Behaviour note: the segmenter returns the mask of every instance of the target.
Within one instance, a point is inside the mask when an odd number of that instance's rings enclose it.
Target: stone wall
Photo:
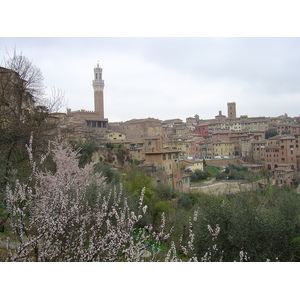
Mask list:
[[[257,182],[251,183],[236,182],[226,181],[217,181],[214,183],[208,185],[204,185],[199,187],[191,187],[190,190],[193,193],[203,193],[217,195],[223,195],[236,193],[243,192],[248,192],[260,189],[267,184],[267,180],[262,180]]]
[[[102,163],[106,165],[111,165],[112,167],[119,168],[126,168],[130,166],[131,164],[131,156],[129,150],[121,149],[116,149],[106,148],[102,147],[104,148],[99,148],[93,155],[92,159],[94,162],[98,162]]]
[[[233,158],[223,159],[207,159],[206,162],[207,165],[219,166],[223,166],[225,167],[229,165],[230,164],[235,164],[233,165],[241,164],[240,159],[237,157]]]

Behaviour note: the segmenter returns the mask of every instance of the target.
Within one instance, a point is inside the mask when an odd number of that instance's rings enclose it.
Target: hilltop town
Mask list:
[[[104,118],[104,81],[102,77],[102,69],[98,64],[94,69],[93,87],[94,91],[94,111],[79,110],[75,112],[68,108],[66,113],[55,113],[51,115],[52,119],[65,134],[65,137],[71,140],[92,141],[99,146],[109,144],[116,148],[122,147],[128,150],[131,158],[138,163],[139,168],[147,170],[156,181],[169,185],[174,189],[180,191],[190,191],[190,173],[197,169],[203,170],[203,163],[211,165],[227,167],[230,163],[241,165],[254,172],[265,170],[269,171],[274,184],[281,186],[292,186],[295,181],[295,174],[299,169],[300,151],[299,147],[300,125],[300,117],[290,117],[285,114],[275,117],[249,117],[245,115],[237,116],[238,106],[236,102],[228,102],[226,116],[221,111],[212,119],[203,119],[197,114],[193,117],[187,117],[185,121],[180,119],[160,120],[152,118],[142,119],[134,119],[123,122],[109,122],[108,118]]]
[[[36,88],[40,73],[24,56],[13,56],[10,68],[0,67],[0,261],[208,261],[248,261],[251,256],[251,261],[299,261],[300,253],[299,150],[300,118],[284,115],[276,117],[259,117],[237,116],[238,102],[228,102],[226,116],[220,110],[214,119],[202,119],[198,114],[185,119],[160,120],[152,118],[128,120],[124,122],[109,122],[104,109],[104,82],[99,64],[94,68],[93,88],[94,92],[94,111],[68,109],[64,112],[52,112],[47,105],[40,102],[40,90]]]

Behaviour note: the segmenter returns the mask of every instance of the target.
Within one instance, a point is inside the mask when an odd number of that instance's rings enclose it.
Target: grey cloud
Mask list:
[[[112,115],[120,120],[151,116],[164,119],[178,117],[183,119],[197,113],[204,118],[213,118],[221,110],[226,113],[226,101],[237,101],[238,114],[275,116],[286,112],[292,115],[299,115],[300,83],[299,71],[300,67],[300,38],[294,38],[0,38],[0,57],[5,53],[5,46],[9,51],[14,46],[37,65],[44,75],[46,85],[59,87],[65,90],[69,106],[73,109],[93,109],[93,92],[91,83],[93,75],[93,68],[98,60],[103,69],[105,85],[105,110],[109,119]],[[134,109],[136,103],[143,103],[138,110]]]

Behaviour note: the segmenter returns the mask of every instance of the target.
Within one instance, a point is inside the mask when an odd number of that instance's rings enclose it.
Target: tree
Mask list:
[[[268,139],[279,134],[278,133],[275,129],[268,129],[270,130],[266,130],[265,133],[265,139]]]
[[[203,180],[208,178],[208,174],[207,173],[202,171],[203,170],[196,169],[191,175],[191,181],[198,181]]]
[[[15,49],[12,56],[5,59],[3,63],[5,67],[0,67],[0,161],[2,166],[0,174],[0,185],[4,185],[8,182],[12,172],[24,173],[26,179],[26,168],[28,168],[27,153],[25,147],[26,142],[29,140],[31,133],[34,137],[33,151],[39,151],[44,150],[48,140],[55,132],[55,123],[50,121],[50,112],[63,104],[63,93],[58,90],[52,89],[52,96],[48,98],[45,95],[45,88],[43,84],[43,77],[40,69],[33,65],[26,57],[21,54],[17,54]]]
[[[139,213],[137,214],[129,208],[126,197],[115,189],[106,190],[106,182],[100,173],[95,173],[93,169],[94,163],[87,164],[84,168],[79,167],[78,151],[74,151],[69,145],[59,141],[51,142],[46,155],[41,156],[39,161],[35,160],[32,154],[32,139],[28,147],[32,171],[28,185],[16,180],[15,185],[7,188],[6,198],[8,205],[8,210],[11,215],[7,251],[6,255],[1,258],[6,261],[129,261],[158,260],[160,253],[159,248],[164,241],[170,237],[169,233],[165,231],[165,219],[163,213],[159,230],[155,231],[151,225],[142,227],[135,226],[146,212],[147,206],[143,205],[144,188],[137,203]],[[52,158],[56,166],[55,172],[41,169],[47,155]],[[161,258],[167,261],[177,260],[174,242],[171,247]],[[181,247],[187,252],[193,249],[192,242],[186,246]]]
[[[96,143],[88,141],[87,142],[79,141],[72,141],[70,142],[72,147],[76,152],[78,150],[80,154],[79,161],[79,165],[80,167],[84,167],[87,164],[92,162],[92,158],[93,154],[97,149]]]

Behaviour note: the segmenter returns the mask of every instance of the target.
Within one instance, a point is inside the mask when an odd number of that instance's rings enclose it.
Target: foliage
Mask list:
[[[93,154],[97,149],[96,143],[88,141],[87,142],[79,141],[70,141],[71,145],[74,150],[79,152],[80,156],[79,157],[79,167],[83,167],[87,164],[91,163],[92,161],[92,156]]]
[[[192,210],[192,209],[197,202],[198,197],[197,196],[196,194],[191,194],[193,193],[188,194],[186,193],[182,193],[179,197],[177,203],[179,208],[182,208],[188,211]]]
[[[138,170],[132,167],[131,169],[124,171],[121,181],[123,183],[125,195],[129,198],[132,202],[137,201],[143,188],[145,188],[144,198],[144,202],[148,208],[144,221],[151,223],[154,228],[158,229],[160,222],[162,214],[163,212],[165,215],[167,224],[167,228],[170,229],[170,221],[175,212],[174,205],[172,201],[178,194],[170,187],[162,184],[154,185],[151,178],[142,170]]]
[[[106,183],[115,185],[120,183],[121,179],[121,175],[119,171],[115,168],[113,168],[110,166],[99,162],[95,164],[94,171],[97,173],[102,173],[102,174],[105,178]]]
[[[131,163],[133,167],[139,165],[140,163],[140,161],[136,159],[133,159],[132,157],[131,162]]]
[[[43,152],[47,146],[48,142],[56,133],[56,124],[49,121],[49,114],[55,106],[56,109],[63,100],[63,95],[59,92],[49,97],[45,97],[45,88],[43,84],[43,77],[41,71],[35,66],[22,54],[17,54],[15,50],[13,55],[4,60],[5,69],[0,74],[0,163],[2,167],[0,173],[0,190],[4,188],[7,183],[14,182],[16,176],[23,181],[27,181],[28,175],[29,163],[25,146],[32,134],[34,137],[33,152]]]
[[[207,233],[207,224],[219,225],[221,229],[218,238],[217,246],[218,244],[219,253],[215,260],[231,261],[236,260],[237,255],[243,248],[247,253],[247,260],[254,261],[265,261],[268,259],[272,261],[299,261],[299,251],[292,242],[296,237],[300,236],[300,200],[298,195],[283,190],[279,190],[275,188],[271,194],[268,194],[268,198],[260,193],[244,193],[231,195],[226,198],[214,196],[206,196],[202,194],[198,194],[193,209],[197,209],[199,213],[198,221],[194,228],[196,253],[198,257],[202,257],[211,245],[211,238]]]
[[[129,195],[138,199],[140,196],[141,191],[145,188],[144,201],[146,205],[151,206],[151,202],[153,202],[154,191],[155,189],[152,183],[151,179],[146,173],[142,171],[138,171],[134,168],[130,168],[132,169],[126,170],[123,174],[121,181],[122,182],[124,187],[124,191],[126,195]]]
[[[169,185],[165,185],[160,183],[156,186],[155,191],[155,192],[157,196],[160,200],[170,200],[177,197],[178,196],[178,192],[174,191]]]
[[[213,178],[214,177],[215,177],[218,172],[220,168],[219,167],[211,166],[206,166],[205,168],[205,172],[209,175],[208,176]]]
[[[107,180],[104,176],[110,169],[95,170],[96,163],[87,163],[84,167],[79,167],[80,153],[64,143],[56,141],[50,143],[47,153],[38,160],[33,157],[33,143],[28,147],[32,172],[26,183],[22,183],[18,178],[7,187],[6,198],[7,205],[0,210],[5,229],[0,237],[2,246],[4,242],[3,235],[8,237],[7,250],[1,249],[2,260],[13,261],[192,261],[300,261],[299,240],[300,234],[300,202],[299,195],[290,190],[270,185],[266,190],[260,191],[219,196],[203,194],[176,193],[169,187],[161,184],[154,186],[148,175],[135,169],[123,170],[123,176],[116,171],[111,180]],[[246,172],[243,168],[236,166],[229,166],[227,172],[235,171]]]
[[[269,129],[265,131],[265,139],[268,139],[279,134],[278,133],[275,129]]]
[[[193,183],[194,182],[206,179],[208,178],[208,173],[207,173],[201,170],[197,169],[195,171],[191,173],[190,179]]]
[[[130,209],[127,200],[123,195],[121,190],[107,188],[104,179],[101,174],[93,172],[94,163],[87,164],[83,169],[79,167],[78,151],[74,152],[71,147],[57,141],[52,143],[48,151],[56,165],[56,171],[41,171],[32,156],[32,143],[28,146],[32,170],[29,186],[16,181],[15,187],[7,187],[6,198],[10,215],[10,229],[7,247],[7,254],[1,258],[7,261],[141,261],[145,260],[153,261],[158,259],[159,251],[157,250],[170,235],[165,230],[165,219],[163,212],[159,231],[154,231],[152,226],[136,227],[136,225],[146,212],[147,206],[143,204],[145,189],[143,188],[137,203],[138,215]],[[176,251],[172,243],[172,248],[167,251],[163,258],[167,261],[177,260]],[[147,250],[150,241],[156,246],[151,250]],[[41,156],[40,164],[44,162],[45,156]],[[192,245],[184,247],[189,250]]]
[[[113,143],[109,142],[110,143],[106,143],[105,147],[106,145],[106,148],[113,149],[115,148],[115,145]]]
[[[267,172],[255,173],[247,170],[247,168],[243,166],[230,164],[225,168],[225,170],[216,174],[216,179],[219,180],[225,180],[223,179],[230,180],[247,180],[251,182],[261,179],[265,178],[267,176]]]

